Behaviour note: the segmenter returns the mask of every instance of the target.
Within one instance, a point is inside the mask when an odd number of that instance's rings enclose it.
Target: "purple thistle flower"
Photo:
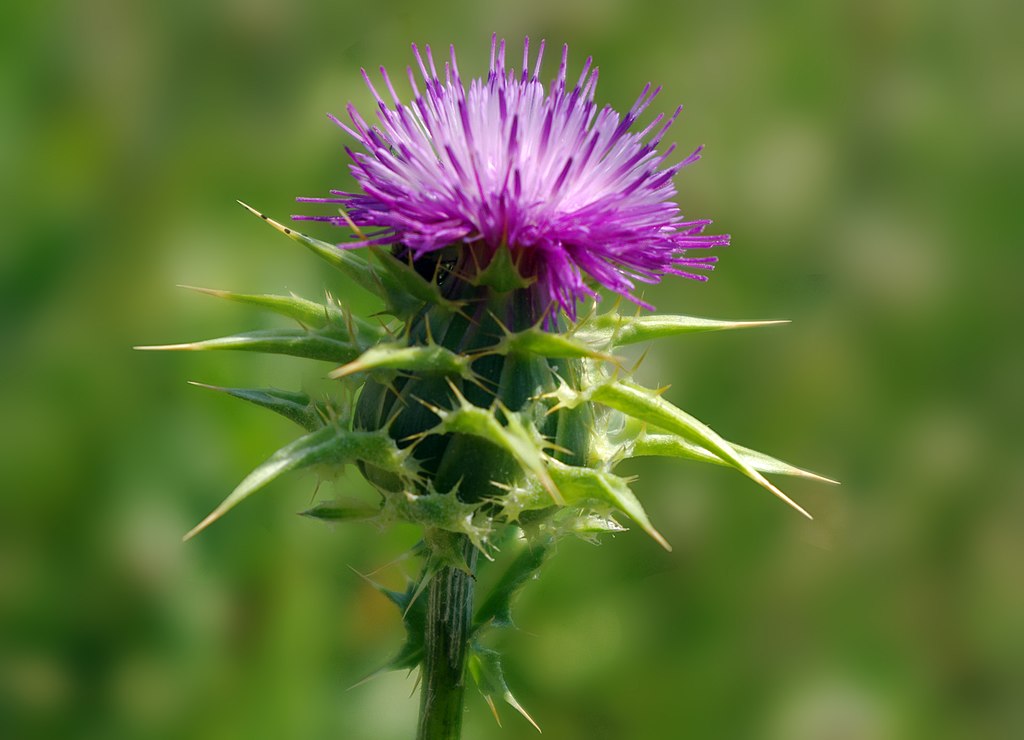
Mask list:
[[[415,259],[457,243],[473,258],[460,260],[461,270],[482,270],[505,245],[522,277],[533,280],[541,304],[575,317],[577,301],[597,295],[586,278],[649,309],[634,293],[637,283],[657,283],[665,273],[706,281],[696,270],[712,270],[716,256],[686,257],[686,250],[727,245],[728,235],[703,235],[708,220],[685,220],[674,202],[674,175],[700,157],[700,148],[677,164],[665,165],[675,145],[660,153],[656,150],[682,108],[667,119],[660,113],[641,131],[630,130],[660,90],[648,84],[625,117],[608,106],[599,109],[593,100],[599,72],[588,57],[574,88],[567,88],[567,46],[563,47],[558,74],[547,90],[538,78],[545,42],[541,43],[531,74],[529,39],[524,42],[522,72],[506,68],[505,43],[493,36],[488,79],[473,79],[467,92],[458,72],[454,46],[440,76],[428,45],[425,57],[412,45],[424,90],[411,67],[406,70],[414,94],[411,103],[402,103],[384,67],[380,70],[390,103],[383,98],[364,70],[363,78],[377,100],[379,125],[369,125],[351,103],[347,108],[352,125],[331,118],[362,144],[363,152],[345,148],[353,162],[350,168],[363,193],[331,191],[333,198],[299,198],[303,202],[340,204],[341,216],[297,216],[293,218],[358,227],[361,239],[338,246],[396,245]]]

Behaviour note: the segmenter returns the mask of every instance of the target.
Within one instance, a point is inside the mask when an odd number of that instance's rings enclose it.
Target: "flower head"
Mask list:
[[[362,144],[362,152],[346,148],[352,160],[351,171],[363,192],[332,191],[332,198],[300,198],[305,202],[340,204],[341,216],[295,216],[358,228],[361,240],[340,246],[395,245],[416,259],[453,245],[462,245],[474,270],[486,267],[499,249],[507,248],[521,276],[533,282],[541,303],[574,317],[577,301],[597,295],[587,279],[646,307],[635,294],[637,283],[656,283],[667,273],[705,281],[697,271],[713,268],[715,256],[687,256],[687,250],[727,245],[729,236],[702,234],[709,220],[685,220],[675,203],[673,179],[680,169],[700,158],[700,148],[677,164],[666,164],[675,147],[656,150],[681,109],[666,120],[661,113],[639,132],[631,129],[659,91],[648,84],[625,116],[593,102],[599,72],[588,57],[574,87],[567,86],[567,47],[563,47],[558,74],[547,88],[539,79],[544,42],[531,64],[529,40],[524,41],[521,73],[506,65],[505,42],[492,37],[490,68],[486,79],[473,78],[467,90],[460,77],[453,47],[440,75],[428,45],[423,56],[413,44],[419,75],[407,68],[413,99],[403,104],[383,66],[380,70],[389,104],[363,70],[363,77],[378,102],[378,125],[369,125],[351,103],[347,109],[352,123],[335,122]]]

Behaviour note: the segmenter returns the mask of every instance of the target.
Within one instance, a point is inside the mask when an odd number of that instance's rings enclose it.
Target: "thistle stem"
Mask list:
[[[477,550],[464,535],[449,535],[452,539],[453,549],[462,551],[468,570],[452,567],[444,567],[434,574],[429,587],[419,722],[417,740],[458,740],[461,736],[465,682],[465,671],[469,637],[472,625]]]

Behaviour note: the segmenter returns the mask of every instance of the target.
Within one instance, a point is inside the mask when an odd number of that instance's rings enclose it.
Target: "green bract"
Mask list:
[[[380,248],[355,253],[312,239],[251,210],[287,236],[305,246],[382,300],[387,322],[361,319],[330,298],[323,304],[293,296],[249,295],[206,289],[201,292],[275,312],[298,323],[296,328],[248,332],[211,340],[141,349],[209,350],[233,349],[290,355],[331,362],[340,400],[314,399],[300,393],[270,389],[216,389],[281,414],[299,425],[305,434],[276,452],[246,477],[216,509],[185,536],[190,538],[285,472],[308,468],[329,479],[354,464],[381,495],[375,503],[320,503],[303,514],[326,521],[367,520],[385,524],[403,520],[423,527],[424,575],[404,593],[383,591],[402,611],[408,633],[406,644],[387,668],[414,668],[424,657],[426,598],[417,598],[442,568],[470,570],[477,554],[492,560],[500,550],[512,559],[490,594],[465,607],[472,617],[466,666],[493,710],[496,696],[527,716],[504,684],[500,656],[480,641],[486,630],[513,626],[509,603],[520,587],[535,575],[556,541],[567,534],[591,540],[603,533],[623,530],[615,517],[623,514],[668,550],[670,545],[653,526],[626,478],[614,474],[615,465],[629,458],[654,455],[684,458],[732,467],[807,515],[763,476],[767,474],[824,478],[728,441],[652,389],[639,386],[615,353],[621,346],[698,332],[763,326],[780,322],[725,322],[681,316],[631,316],[612,311],[587,314],[568,326],[552,326],[548,307],[538,307],[511,258],[497,258],[467,281],[450,277],[441,261],[426,265],[403,262]]]

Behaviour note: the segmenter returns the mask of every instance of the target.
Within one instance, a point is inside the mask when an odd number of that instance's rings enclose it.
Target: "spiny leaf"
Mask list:
[[[548,472],[568,503],[579,503],[599,501],[610,505],[623,512],[639,525],[642,529],[665,549],[671,551],[671,547],[665,539],[653,526],[639,501],[630,489],[624,479],[609,472],[585,467],[571,466],[552,459],[548,459]]]
[[[237,201],[245,208],[293,240],[303,245],[337,269],[367,291],[387,300],[388,294],[387,286],[383,285],[377,273],[362,254],[356,251],[343,249],[333,244],[327,243],[308,236],[281,224],[242,202]]]
[[[537,326],[515,332],[507,331],[500,342],[495,347],[493,351],[500,354],[508,354],[512,353],[550,358],[585,358],[611,361],[613,357],[596,350],[591,346],[568,335],[544,331]]]
[[[372,519],[380,514],[381,510],[380,506],[354,503],[350,504],[338,502],[321,502],[311,508],[301,512],[301,516],[328,522],[357,521]]]
[[[743,473],[811,520],[811,515],[794,502],[743,459],[730,444],[705,424],[667,401],[654,391],[621,381],[609,381],[595,386],[587,391],[585,395],[596,402],[622,412],[636,419],[652,424],[689,440],[712,452],[726,462]],[[559,393],[566,394],[565,389],[560,389]]]
[[[532,427],[524,424],[516,413],[503,409],[506,422],[504,426],[495,416],[496,410],[477,407],[470,403],[455,387],[451,386],[460,406],[447,410],[423,403],[440,418],[441,422],[427,433],[432,434],[459,433],[482,438],[504,450],[514,458],[525,471],[531,472],[556,503],[562,505],[564,501],[546,468],[540,446],[542,442]]]
[[[731,467],[732,465],[703,447],[672,434],[654,434],[642,433],[624,446],[626,458],[646,456],[660,456],[684,458]],[[837,484],[839,482],[815,473],[798,468],[782,461],[751,449],[733,444],[732,448],[742,460],[752,468],[762,473],[802,477],[828,483]]]
[[[501,246],[492,256],[489,262],[482,270],[480,264],[476,265],[475,274],[466,280],[474,285],[491,287],[496,292],[503,293],[518,289],[527,288],[536,281],[536,277],[523,277],[516,262],[525,252],[521,250],[517,252],[517,257],[513,257],[511,249],[506,246]]]
[[[384,671],[391,670],[411,670],[421,663],[424,651],[427,614],[427,600],[419,597],[423,589],[423,582],[411,582],[403,593],[387,589],[366,576],[360,574],[366,581],[397,606],[401,614],[406,633],[406,639],[398,653],[379,669],[359,682],[364,683]]]
[[[511,614],[511,600],[526,583],[534,578],[545,561],[554,541],[550,539],[532,541],[525,546],[506,570],[476,613],[474,621],[474,633],[487,626],[504,627],[513,627],[514,623]]]
[[[308,431],[313,431],[324,426],[332,411],[328,405],[315,402],[307,394],[270,388],[264,389],[253,389],[221,387],[190,381],[195,386],[226,393],[234,397],[242,399],[271,410],[300,425]]]
[[[606,501],[588,499],[571,506],[563,507],[550,506],[545,509],[532,508],[523,512],[519,519],[519,524],[527,539],[532,542],[540,536],[550,536],[557,541],[567,535],[572,535],[592,544],[599,544],[601,535],[622,533],[629,530],[613,518],[618,509]]]
[[[294,295],[288,296],[265,294],[244,294],[224,290],[182,285],[180,287],[207,295],[239,303],[256,306],[293,319],[306,326],[320,327],[332,321],[337,321],[343,318],[341,310],[336,306],[320,304]]]
[[[219,506],[198,525],[185,535],[184,540],[190,539],[254,493],[288,471],[319,465],[341,466],[359,461],[366,462],[384,469],[400,471],[405,453],[400,452],[384,430],[373,432],[345,430],[336,425],[329,425],[302,437],[279,450],[245,478]]]
[[[598,535],[623,532],[627,530],[609,514],[591,510],[587,511],[572,512],[573,516],[566,516],[562,527],[564,532],[573,534],[583,540],[595,544],[599,543]],[[556,515],[555,520],[560,518]]]
[[[293,295],[286,296],[267,294],[242,294],[229,291],[182,285],[183,288],[235,302],[256,306],[295,320],[306,327],[320,328],[331,326],[339,330],[345,330],[350,339],[359,341],[365,345],[371,345],[388,337],[384,327],[353,315],[330,300],[325,303],[319,303]]]
[[[399,344],[381,344],[370,348],[354,360],[331,372],[329,377],[338,378],[361,372],[371,372],[377,370],[398,371],[414,373],[455,376],[467,379],[473,378],[470,358],[436,344],[418,345],[411,346]]]
[[[372,246],[367,249],[376,261],[378,278],[386,291],[384,298],[389,308],[389,312],[402,317],[408,317],[421,308],[424,303],[455,314],[461,310],[461,304],[445,297],[436,281],[426,279],[419,274],[410,263],[403,262],[379,247]]]
[[[486,541],[491,532],[490,520],[486,517],[476,515],[482,504],[462,502],[455,489],[445,493],[437,493],[427,482],[427,492],[414,493],[405,491],[387,492],[383,514],[384,519],[411,522],[423,527],[426,531],[437,530],[465,535],[485,558],[492,559],[486,547]],[[441,564],[467,568],[460,548],[449,549],[450,538],[436,535],[432,540],[428,537],[431,543],[437,546],[432,554],[432,558],[446,560]],[[448,559],[442,558],[442,553],[447,553]]]
[[[352,342],[334,335],[299,329],[270,329],[247,332],[208,340],[189,343],[134,347],[138,350],[167,350],[184,351],[237,350],[286,355],[338,363],[347,363],[359,356],[362,347]]]
[[[470,652],[467,658],[467,669],[473,678],[485,700],[491,709],[496,721],[500,727],[500,719],[494,701],[494,697],[499,697],[520,713],[538,732],[542,732],[539,726],[514,697],[508,687],[502,671],[500,654],[493,650],[485,648],[474,642],[471,646]]]
[[[577,336],[583,341],[599,346],[618,346],[642,342],[683,334],[767,326],[788,323],[788,320],[748,321],[724,321],[677,315],[622,316],[614,311],[593,316],[581,323]]]

